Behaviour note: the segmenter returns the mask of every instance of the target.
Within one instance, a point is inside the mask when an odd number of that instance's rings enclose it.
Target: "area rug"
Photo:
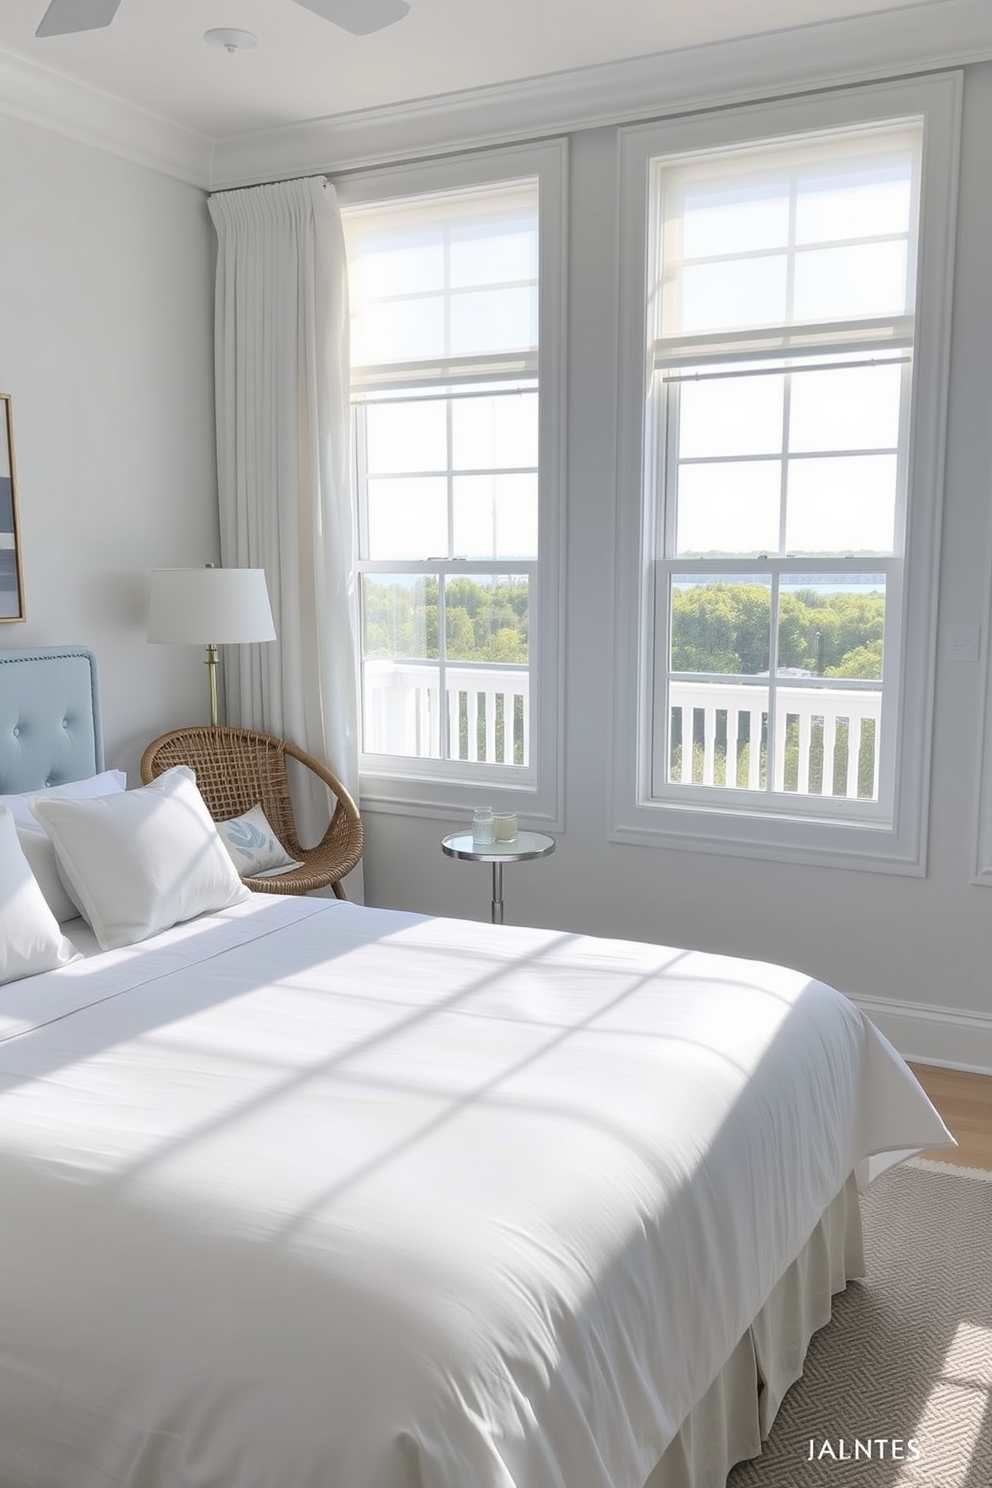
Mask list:
[[[732,1470],[727,1488],[978,1488],[992,1488],[992,1173],[918,1159],[884,1174],[863,1197],[867,1273],[834,1300],[833,1319],[812,1339],[802,1378],[787,1394],[761,1457]]]

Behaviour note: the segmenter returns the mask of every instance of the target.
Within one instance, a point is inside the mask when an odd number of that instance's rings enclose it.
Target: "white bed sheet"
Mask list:
[[[902,1060],[850,1001],[792,970],[662,947],[376,911],[322,899],[257,899],[134,946],[0,989],[0,1483],[12,1488],[639,1488],[847,1177],[863,1159],[951,1140]]]

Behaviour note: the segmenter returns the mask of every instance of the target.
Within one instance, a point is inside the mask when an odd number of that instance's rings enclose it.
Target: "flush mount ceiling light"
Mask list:
[[[215,28],[204,32],[204,40],[213,45],[222,47],[232,54],[240,50],[250,49],[256,45],[257,37],[254,33],[236,28]]]

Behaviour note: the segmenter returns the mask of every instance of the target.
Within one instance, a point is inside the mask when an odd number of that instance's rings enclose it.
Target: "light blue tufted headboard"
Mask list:
[[[95,655],[84,647],[65,646],[0,651],[0,793],[21,792],[91,776],[104,768],[102,728]]]

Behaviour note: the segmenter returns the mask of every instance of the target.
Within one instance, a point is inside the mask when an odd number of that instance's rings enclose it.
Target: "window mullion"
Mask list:
[[[671,568],[667,561],[653,564],[655,587],[654,646],[662,648],[662,655],[655,659],[652,671],[655,688],[661,682],[659,706],[655,711],[655,740],[660,740],[661,756],[658,760],[657,742],[652,749],[652,777],[667,782],[672,755],[672,714],[671,697],[672,625]],[[679,472],[679,430],[680,389],[678,385],[659,382],[658,387],[661,407],[654,458],[654,467],[670,499],[663,501],[661,531],[655,533],[656,556],[667,560],[675,555],[676,549]],[[683,719],[683,759],[685,747],[685,723]]]
[[[358,551],[362,558],[367,557],[369,536],[367,444],[365,409],[355,406],[353,410],[353,431],[355,466],[355,477],[358,495],[357,507],[358,521]]]
[[[666,562],[656,561],[653,565],[654,584],[653,593],[653,621],[652,630],[656,647],[662,648],[662,654],[655,657],[652,669],[652,682],[655,700],[650,758],[650,787],[653,792],[658,785],[667,782],[672,754],[671,659],[671,571]]]
[[[899,441],[897,455],[896,486],[895,549],[901,554],[906,551],[907,499],[909,480],[908,458],[913,380],[911,363],[903,367],[900,384]]]
[[[437,576],[438,590],[438,686],[439,690],[438,713],[439,741],[439,758],[446,760],[450,758],[446,653],[446,597],[445,592],[446,574],[439,572]]]
[[[776,790],[775,775],[775,764],[780,724],[777,705],[778,689],[779,627],[780,582],[781,576],[780,565],[774,564],[771,578],[771,605],[769,649],[768,739],[766,758],[766,792],[771,793]]]
[[[783,397],[781,443],[780,478],[779,535],[778,550],[780,554],[785,554],[787,550],[788,512],[788,497],[790,466],[790,434],[792,387],[791,375],[786,374],[783,379]]]
[[[656,536],[656,543],[660,537],[658,551],[666,556],[674,556],[676,552],[680,457],[678,434],[679,424],[680,390],[677,384],[662,385],[660,395],[662,402],[662,415],[658,422],[658,446],[654,460],[655,468],[663,484],[663,490],[670,493],[670,498],[663,506],[661,530]]]
[[[795,299],[795,285],[797,245],[798,176],[794,169],[790,174],[789,199],[789,210],[786,271],[786,302],[785,321],[790,327],[794,322]]]
[[[452,343],[451,332],[451,294],[452,290],[451,277],[451,229],[448,225],[444,227],[442,236],[443,246],[443,266],[442,275],[443,291],[442,298],[444,327],[443,332],[444,357],[450,356]]]

